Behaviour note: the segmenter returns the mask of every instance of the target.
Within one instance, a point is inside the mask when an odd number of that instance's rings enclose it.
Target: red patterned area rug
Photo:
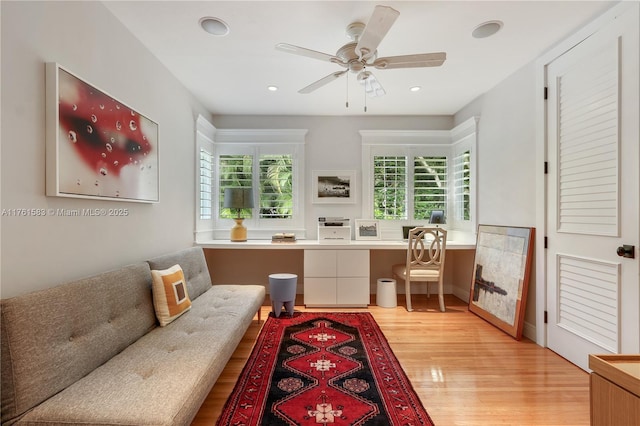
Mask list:
[[[380,329],[370,313],[325,313],[297,312],[291,317],[283,315],[276,319],[272,314],[266,321],[241,375],[218,420],[217,425],[309,425],[326,424],[349,425],[434,425],[411,385]]]

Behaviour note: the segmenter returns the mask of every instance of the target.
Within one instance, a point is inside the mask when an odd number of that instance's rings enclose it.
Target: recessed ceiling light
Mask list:
[[[491,21],[485,22],[479,25],[473,30],[472,35],[475,38],[485,38],[493,35],[501,29],[503,25],[502,21],[495,20]]]
[[[409,89],[412,92],[416,92],[421,90],[421,87],[419,86],[414,86]]]
[[[268,90],[274,92],[278,90],[278,87],[273,85],[271,85],[267,87]]]
[[[213,35],[218,36],[226,36],[229,32],[229,26],[225,22],[218,18],[212,17],[205,17],[201,18],[199,22],[201,27],[207,32]]]

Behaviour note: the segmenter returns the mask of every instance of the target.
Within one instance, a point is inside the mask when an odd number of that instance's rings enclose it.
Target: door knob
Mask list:
[[[617,255],[621,257],[630,258],[635,258],[635,246],[631,245],[624,245],[617,248]]]

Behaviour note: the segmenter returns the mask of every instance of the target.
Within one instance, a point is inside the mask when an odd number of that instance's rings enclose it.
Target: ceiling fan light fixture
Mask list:
[[[413,86],[408,89],[412,92],[417,92],[421,90],[421,86]]]
[[[498,20],[494,20],[492,21],[488,21],[483,23],[479,25],[473,30],[472,35],[475,38],[486,38],[491,36],[500,31],[503,26],[503,22]]]
[[[212,17],[202,17],[199,22],[204,31],[215,36],[226,36],[229,32],[229,26],[225,22],[218,18]]]
[[[363,85],[365,89],[365,93],[371,97],[375,97],[382,96],[386,93],[382,86],[372,73],[365,71],[359,73],[357,79],[359,83]]]
[[[267,85],[267,90],[271,91],[272,92],[278,91],[279,88],[277,86],[273,85],[269,85],[268,87]]]

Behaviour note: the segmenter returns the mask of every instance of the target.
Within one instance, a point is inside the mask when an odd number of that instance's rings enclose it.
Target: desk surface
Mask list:
[[[407,241],[389,240],[352,240],[344,242],[320,242],[314,239],[310,240],[305,239],[290,243],[273,243],[269,240],[249,240],[245,242],[232,242],[228,240],[210,240],[197,243],[197,245],[204,248],[219,249],[322,249],[351,249],[406,250],[407,246]],[[475,249],[475,234],[467,235],[447,240],[447,250],[464,250]]]

